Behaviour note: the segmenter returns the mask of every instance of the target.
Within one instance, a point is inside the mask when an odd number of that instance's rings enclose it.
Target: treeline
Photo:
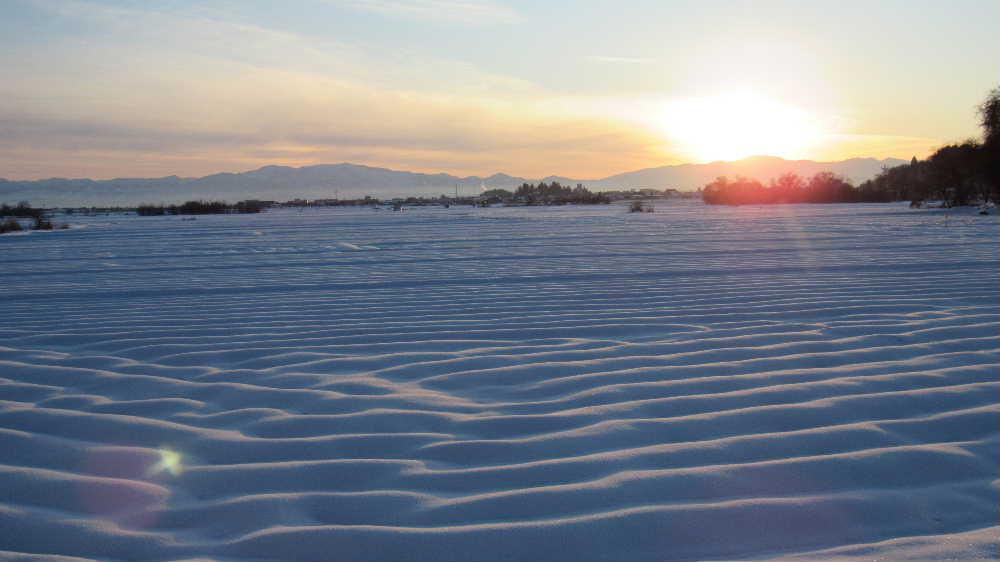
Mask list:
[[[979,108],[980,124],[983,130],[983,141],[969,140],[963,143],[944,146],[927,159],[919,162],[915,157],[910,164],[885,170],[875,178],[862,184],[859,188],[865,200],[878,201],[909,200],[916,204],[931,199],[939,200],[951,205],[966,205],[978,202],[1000,202],[1000,86],[992,90]]]
[[[786,174],[765,185],[756,180],[744,178],[729,179],[722,177],[704,187],[702,191],[703,201],[713,204],[824,203],[911,201],[916,206],[928,200],[937,200],[948,206],[959,206],[977,203],[1000,202],[1000,86],[991,91],[979,109],[981,123],[984,133],[982,142],[974,140],[942,147],[924,161],[913,159],[909,164],[883,170],[879,175],[855,187],[843,178],[824,172],[806,180],[794,174]]]
[[[6,204],[0,205],[0,234],[11,232],[15,232],[24,230],[24,228],[18,219],[32,219],[31,229],[35,230],[51,230],[56,227],[49,218],[49,212],[45,209],[35,208],[26,202],[21,202],[14,206],[10,206]],[[61,225],[60,228],[67,228],[67,225]]]
[[[938,200],[950,206],[961,206],[977,203],[1000,202],[1000,179],[996,170],[1000,157],[1000,148],[973,141],[968,141],[959,145],[950,145],[940,148],[927,160],[920,161],[914,158],[910,164],[885,170],[876,177],[860,185],[858,190],[862,200],[876,202],[909,200],[916,206],[928,200]]]
[[[579,183],[576,187],[564,186],[555,181],[550,184],[541,181],[538,185],[523,183],[513,194],[505,190],[493,190],[494,195],[500,192],[510,195],[506,202],[520,203],[527,205],[593,204],[605,204],[610,203],[610,199],[605,194],[592,192]]]
[[[803,203],[833,203],[858,201],[858,190],[844,179],[830,172],[820,172],[807,180],[796,174],[785,174],[766,185],[757,180],[740,177],[732,180],[722,176],[702,189],[702,199],[709,204],[727,204],[731,205],[754,204]]]
[[[189,201],[179,205],[139,205],[136,209],[137,214],[141,216],[186,215],[199,215],[236,213],[245,214],[262,212],[267,206],[265,202],[248,200],[232,204],[221,201]]]

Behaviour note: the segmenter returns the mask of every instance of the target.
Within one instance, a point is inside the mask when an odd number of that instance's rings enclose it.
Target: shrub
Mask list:
[[[33,228],[36,230],[51,230],[54,228],[53,224],[49,219],[42,215],[35,217]]]
[[[8,218],[0,224],[0,234],[11,232],[15,232],[23,230],[23,228],[18,221],[14,218]]]

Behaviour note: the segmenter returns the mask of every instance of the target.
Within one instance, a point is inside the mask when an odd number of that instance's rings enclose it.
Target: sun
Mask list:
[[[824,131],[818,120],[805,110],[750,94],[741,93],[683,99],[667,103],[658,119],[657,128],[688,157],[697,161],[737,160],[756,155],[769,155],[792,159],[809,157],[810,151],[824,138]]]

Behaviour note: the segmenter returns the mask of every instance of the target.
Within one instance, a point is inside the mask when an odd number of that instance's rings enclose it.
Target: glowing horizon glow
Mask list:
[[[655,126],[692,159],[701,162],[739,160],[750,156],[767,155],[793,159],[806,158],[814,147],[821,143],[828,133],[816,118],[802,109],[748,93],[734,93],[712,96],[687,98],[667,103]]]
[[[0,178],[14,181],[59,178],[199,177],[272,165],[301,166],[346,162],[414,172],[488,176],[498,172],[532,179],[552,175],[595,179],[647,168],[766,154],[788,158],[830,161],[859,157],[925,158],[940,146],[981,135],[974,109],[997,82],[993,70],[1000,55],[994,22],[1000,21],[1000,2],[979,0],[922,3],[916,10],[905,0],[859,3],[777,1],[749,4],[715,0],[700,2],[572,2],[573,9],[524,0],[323,0],[283,3],[255,0],[7,0],[0,14]],[[580,42],[556,42],[539,28],[579,38]]]

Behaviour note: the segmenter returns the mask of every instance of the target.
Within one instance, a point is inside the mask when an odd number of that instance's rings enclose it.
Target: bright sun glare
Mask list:
[[[710,97],[689,98],[668,103],[663,112],[658,126],[678,148],[697,161],[735,160],[756,155],[769,155],[787,158],[808,158],[810,149],[820,142],[824,133],[821,126],[813,116],[801,109],[749,94],[730,94]]]

